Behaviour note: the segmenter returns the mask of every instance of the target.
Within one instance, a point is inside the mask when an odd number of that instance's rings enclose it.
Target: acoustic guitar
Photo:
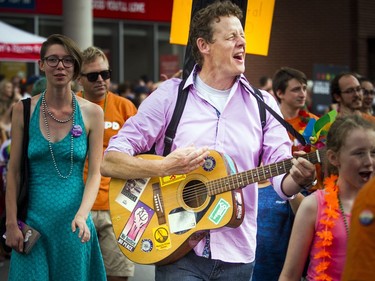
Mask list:
[[[111,179],[109,194],[111,218],[120,249],[126,257],[138,264],[152,264],[161,265],[170,263],[180,258],[190,251],[206,235],[208,230],[224,227],[238,227],[244,219],[242,188],[250,184],[288,172],[292,166],[291,158],[275,164],[263,166],[244,172],[236,173],[236,166],[233,160],[227,155],[211,150],[203,166],[186,175],[178,175],[130,180]],[[317,150],[302,156],[314,164],[320,162],[323,156],[322,151]],[[161,159],[161,156],[147,155],[136,156],[145,159]]]

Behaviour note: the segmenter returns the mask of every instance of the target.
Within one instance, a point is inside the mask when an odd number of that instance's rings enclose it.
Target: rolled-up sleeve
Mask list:
[[[152,94],[143,101],[138,110],[137,114],[128,119],[118,133],[110,139],[109,144],[105,152],[113,151],[122,152],[132,155],[143,153],[149,151],[155,143],[157,152],[161,150],[163,146],[163,140],[166,129],[164,125],[169,123],[177,98],[179,79],[170,79],[161,84]]]
[[[275,118],[274,118],[270,112],[267,112],[267,123],[264,129],[263,148],[263,165],[274,164],[292,158],[292,143],[284,126]],[[285,174],[282,174],[271,178],[271,181],[275,190],[280,197],[285,200],[293,198],[295,196],[289,197],[286,196],[281,189],[281,185]],[[277,114],[282,115],[278,106],[276,102],[273,97],[268,94],[264,96],[264,100]]]

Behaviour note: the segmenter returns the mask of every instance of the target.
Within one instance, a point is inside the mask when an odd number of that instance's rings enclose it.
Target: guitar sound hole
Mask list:
[[[183,199],[185,203],[185,204],[191,208],[197,208],[201,206],[206,200],[207,196],[207,191],[206,187],[202,182],[195,180],[190,182],[185,186],[185,187],[183,191]]]

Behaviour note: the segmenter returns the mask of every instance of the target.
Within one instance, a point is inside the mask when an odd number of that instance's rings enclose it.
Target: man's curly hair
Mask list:
[[[221,17],[225,17],[234,16],[241,20],[243,16],[242,10],[236,5],[229,1],[217,1],[200,10],[196,13],[191,21],[190,28],[189,40],[192,47],[192,54],[197,64],[202,67],[203,62],[203,58],[200,52],[196,43],[198,38],[202,38],[208,43],[213,43],[213,30],[212,26],[214,22],[219,22]]]

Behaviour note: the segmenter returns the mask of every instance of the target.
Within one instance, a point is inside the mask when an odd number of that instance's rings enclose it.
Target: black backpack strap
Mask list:
[[[307,144],[306,141],[302,135],[294,129],[294,127],[289,123],[269,106],[264,102],[260,91],[257,88],[253,87],[255,92],[259,92],[257,94],[252,92],[248,87],[246,84],[242,83],[242,84],[257,100],[259,105],[261,105],[266,109],[284,126],[288,132],[298,140],[301,144],[305,146]],[[260,113],[261,115],[261,119],[262,117],[262,113]],[[264,127],[263,125],[262,123],[262,127]]]
[[[179,86],[177,101],[175,107],[171,120],[169,124],[165,133],[164,142],[164,147],[163,156],[167,156],[171,151],[172,146],[174,138],[175,138],[177,127],[180,121],[186,102],[188,95],[189,90],[189,86],[184,89],[183,88],[185,84],[186,80],[182,80]]]
[[[179,86],[178,96],[175,108],[173,113],[172,118],[168,126],[165,134],[164,143],[164,147],[163,156],[168,155],[171,151],[172,146],[174,138],[176,133],[177,127],[181,118],[186,102],[189,90],[189,86],[183,89],[186,80],[182,80]],[[306,145],[306,142],[303,136],[299,133],[286,121],[277,113],[263,101],[263,96],[258,89],[254,87],[254,93],[249,89],[246,84],[242,83],[247,90],[255,97],[258,103],[262,128],[264,128],[266,124],[266,109],[285,127],[287,131],[293,135],[302,145]]]
[[[255,100],[257,100],[259,111],[261,123],[262,129],[263,131],[266,124],[266,110],[264,106],[264,99],[262,94],[257,88],[253,87],[254,89],[254,95],[256,95],[259,97]],[[258,166],[260,166],[262,162],[263,152],[263,148],[260,154],[258,162]],[[264,134],[262,132],[262,139],[264,138]]]
[[[262,128],[264,128],[266,124],[266,110],[264,104],[264,99],[262,94],[259,89],[258,89],[254,87],[253,86],[254,90],[254,94],[258,96],[259,98],[255,99],[257,100],[260,116],[261,124]]]

